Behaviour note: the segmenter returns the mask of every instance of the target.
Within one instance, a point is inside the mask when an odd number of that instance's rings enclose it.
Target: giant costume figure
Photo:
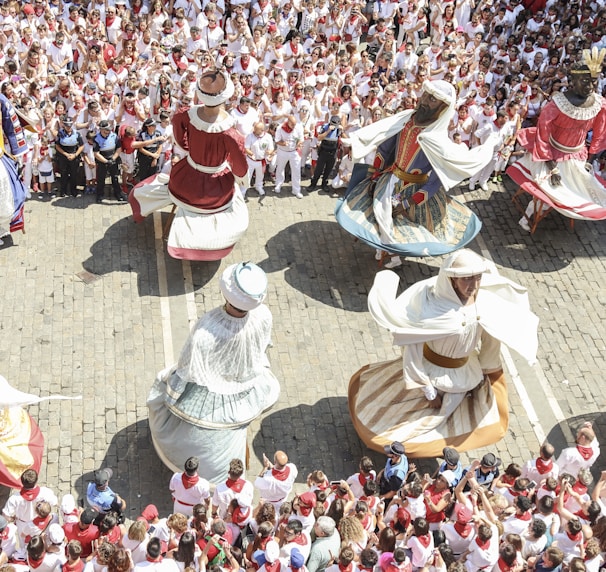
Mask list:
[[[446,254],[464,246],[476,236],[482,226],[478,217],[464,205],[448,196],[447,191],[482,168],[491,158],[491,146],[487,145],[471,150],[466,150],[449,140],[447,132],[448,123],[453,114],[456,97],[453,86],[442,80],[424,83],[424,91],[415,110],[408,110],[357,131],[350,136],[355,164],[376,149],[376,156],[373,166],[366,171],[366,165],[356,164],[348,190],[343,200],[336,205],[336,216],[339,224],[349,232],[375,248],[397,255],[420,256]],[[395,256],[387,267],[399,266],[400,260]]]
[[[494,443],[502,437],[508,426],[507,393],[499,355],[501,342],[515,350],[531,363],[536,358],[538,318],[530,311],[526,289],[499,275],[494,265],[465,248],[447,257],[437,276],[417,283],[397,297],[399,277],[389,270],[377,274],[368,301],[370,311],[377,323],[393,332],[395,344],[403,347],[403,358],[367,366],[355,374],[350,383],[349,406],[356,430],[369,447],[379,450],[393,441],[405,443],[407,456],[438,457],[444,446],[455,446],[460,451]]]
[[[169,179],[164,173],[147,179],[135,187],[129,198],[135,221],[139,222],[150,213],[172,204],[177,209],[168,238],[168,253],[175,258],[194,260],[217,260],[226,256],[248,227],[248,211],[239,187],[247,188],[247,166],[242,135],[235,128],[233,119],[225,110],[223,104],[233,95],[234,86],[230,79],[221,72],[211,71],[203,74],[198,83],[197,97],[203,104],[175,114],[173,120],[174,137],[177,144],[188,151],[188,155],[172,167]]]
[[[22,485],[20,478],[22,473],[27,469],[32,468],[39,472],[42,460],[44,447],[44,438],[36,422],[23,407],[32,404],[36,404],[49,399],[73,399],[55,394],[44,398],[22,392],[10,386],[4,377],[0,375],[0,485],[20,489]]]
[[[527,152],[520,160],[509,167],[507,173],[522,189],[534,197],[519,224],[527,230],[534,230],[544,211],[551,208],[572,219],[601,220],[606,218],[606,181],[594,174],[593,169],[587,164],[588,152],[586,141],[588,132],[592,132],[589,154],[596,155],[606,148],[606,100],[594,91],[606,49],[599,54],[596,49],[592,54],[586,50],[584,54],[585,64],[574,64],[571,70],[571,87],[565,92],[556,92],[540,114],[537,126],[521,130],[518,134],[518,140]]]
[[[247,425],[277,401],[280,390],[279,383],[270,370],[266,350],[270,342],[272,319],[269,309],[262,303],[266,295],[267,281],[265,273],[255,264],[242,263],[227,267],[221,278],[221,290],[228,303],[205,314],[192,330],[176,365],[159,373],[148,399],[150,429],[156,450],[165,464],[175,471],[181,471],[187,457],[196,456],[200,459],[200,474],[213,483],[220,483],[225,479],[230,460],[234,458],[245,460]]]
[[[4,95],[0,94],[0,112],[2,116],[2,129],[0,133],[0,246],[2,242],[2,238],[12,232],[24,229],[23,209],[26,196],[26,191],[17,170],[16,160],[29,150],[23,133],[23,129],[14,108],[9,100]]]

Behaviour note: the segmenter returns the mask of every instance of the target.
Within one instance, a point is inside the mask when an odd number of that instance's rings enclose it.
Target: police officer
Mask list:
[[[331,117],[329,122],[319,127],[317,133],[317,138],[320,143],[318,150],[318,156],[316,166],[313,173],[309,190],[315,190],[319,179],[322,178],[322,188],[328,187],[330,174],[335,164],[339,142],[342,131],[342,125],[341,118],[335,115]]]
[[[94,139],[93,149],[96,162],[97,172],[96,203],[101,203],[104,197],[105,180],[108,173],[110,175],[115,198],[120,202],[126,202],[126,195],[122,192],[118,178],[119,170],[119,157],[121,149],[121,143],[116,133],[111,130],[108,120],[102,120],[99,124],[99,131]]]
[[[73,128],[73,120],[65,115],[62,119],[62,126],[59,130],[55,141],[58,166],[61,174],[60,185],[61,195],[66,196],[70,194],[75,197],[77,194],[76,186],[79,166],[81,161],[80,156],[84,148],[84,143],[81,134]]]
[[[165,139],[156,129],[156,123],[153,118],[149,118],[144,121],[141,130],[138,135],[137,140],[143,142],[144,146],[138,148],[137,154],[138,170],[139,180],[143,180],[157,173],[162,144]]]

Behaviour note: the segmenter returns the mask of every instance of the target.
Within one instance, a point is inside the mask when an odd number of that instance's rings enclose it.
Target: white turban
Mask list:
[[[249,311],[254,309],[262,304],[266,296],[268,283],[266,274],[260,267],[253,263],[249,262],[230,265],[223,273],[220,280],[220,287],[224,297],[232,306],[243,311]]]

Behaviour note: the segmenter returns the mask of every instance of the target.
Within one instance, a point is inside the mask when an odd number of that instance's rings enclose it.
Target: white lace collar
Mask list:
[[[193,106],[188,111],[190,122],[196,129],[209,133],[220,133],[226,131],[232,127],[235,121],[232,116],[228,114],[223,120],[211,123],[203,120],[199,117],[198,112],[199,106]]]
[[[562,92],[556,92],[552,97],[552,99],[561,112],[572,119],[584,121],[592,119],[597,116],[601,109],[602,105],[602,96],[594,92],[594,100],[591,106],[584,108],[579,107],[572,104],[570,102]]]

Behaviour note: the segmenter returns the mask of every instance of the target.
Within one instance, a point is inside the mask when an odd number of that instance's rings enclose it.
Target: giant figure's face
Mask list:
[[[586,98],[590,96],[595,89],[597,83],[597,79],[592,78],[590,72],[585,73],[575,73],[571,74],[571,91],[582,98]]]
[[[446,103],[427,92],[424,92],[419,99],[416,109],[415,116],[415,123],[420,126],[426,126],[436,121],[443,111],[448,107]]]

